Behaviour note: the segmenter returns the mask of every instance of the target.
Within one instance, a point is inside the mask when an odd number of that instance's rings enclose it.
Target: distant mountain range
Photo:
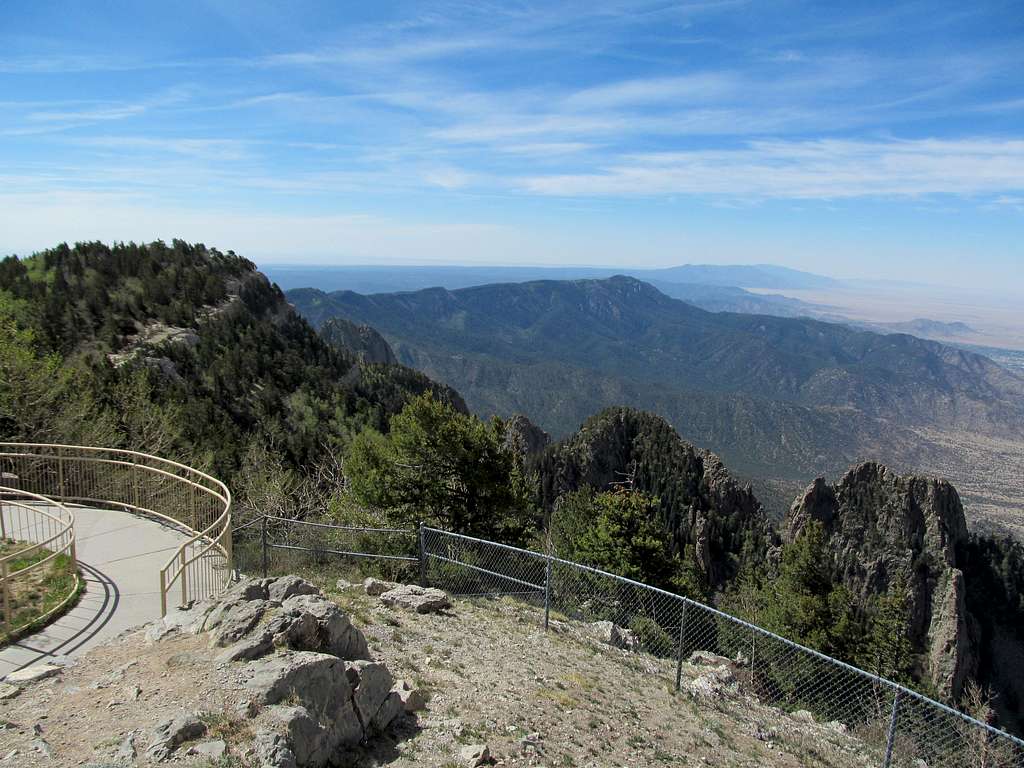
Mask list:
[[[772,265],[684,265],[663,269],[626,269],[571,267],[431,267],[409,266],[380,267],[364,266],[342,267],[269,267],[264,271],[284,290],[313,286],[325,291],[347,290],[364,294],[408,292],[432,288],[458,289],[485,285],[553,280],[605,279],[620,274],[633,277],[653,285],[665,294],[711,312],[730,312],[788,317],[809,317],[882,333],[905,333],[929,339],[955,343],[973,341],[976,330],[961,322],[946,322],[925,318],[901,322],[874,322],[848,317],[837,307],[763,291],[871,291],[896,284],[856,280],[843,280]],[[999,351],[975,348],[979,352],[993,356]]]
[[[478,414],[522,412],[555,435],[566,435],[603,406],[626,404],[663,414],[687,439],[716,451],[741,473],[765,483],[781,482],[789,499],[792,485],[816,474],[837,472],[861,458],[875,458],[902,466],[918,466],[929,447],[914,430],[920,428],[1014,439],[1024,436],[1024,380],[977,354],[904,335],[884,335],[809,319],[709,312],[674,298],[635,278],[620,276],[598,280],[548,281],[480,286],[451,291],[440,288],[366,296],[351,291],[291,290],[287,299],[317,327],[334,316],[374,327],[385,336],[400,361],[456,388]]]
[[[625,274],[655,284],[677,283],[732,288],[819,290],[840,288],[845,282],[833,278],[773,265],[683,265],[675,267],[654,269],[635,269],[588,267],[422,266],[266,266],[262,271],[284,290],[314,285],[325,291],[349,290],[361,293],[377,293],[411,291],[434,287],[453,289],[500,283],[552,280],[602,279],[619,274]]]

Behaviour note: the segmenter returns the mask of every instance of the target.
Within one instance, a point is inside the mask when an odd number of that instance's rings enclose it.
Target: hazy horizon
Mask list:
[[[549,5],[384,2],[358,7],[308,1],[289,6],[197,0],[171,6],[118,2],[97,8],[43,2],[7,8],[1,36],[0,253],[26,254],[63,241],[185,239],[236,251],[262,264],[588,265],[769,264],[847,278],[909,281],[1024,294],[1024,80],[1024,19],[1016,3],[876,2],[831,8],[808,2],[749,3],[726,0],[696,3],[607,2]]]

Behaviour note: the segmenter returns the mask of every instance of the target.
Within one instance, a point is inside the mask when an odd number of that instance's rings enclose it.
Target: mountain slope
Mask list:
[[[806,319],[709,313],[668,297],[648,285],[631,278],[618,277],[600,281],[545,282],[369,296],[340,292],[325,296],[294,290],[288,297],[315,324],[334,314],[370,324],[409,347],[491,355],[518,363],[557,360],[610,375],[629,370],[631,380],[682,383],[685,389],[721,393],[739,393],[805,405],[855,408],[869,415],[922,423],[1018,430],[1024,429],[1024,381],[980,356],[902,335],[885,336]]]
[[[0,309],[9,306],[18,326],[33,335],[33,350],[42,360],[54,356],[81,386],[75,397],[96,401],[95,420],[110,422],[104,439],[144,450],[166,450],[201,461],[230,479],[253,443],[273,447],[275,456],[290,468],[309,463],[366,425],[387,429],[387,419],[415,395],[430,389],[463,408],[461,397],[409,368],[360,364],[354,351],[332,348],[287,304],[282,293],[246,260],[234,254],[176,241],[147,245],[86,243],[63,245],[22,260],[11,257],[0,261]],[[0,421],[6,439],[38,439],[36,425],[9,418]]]
[[[328,294],[312,289],[289,291],[288,298],[315,326],[336,315],[373,326],[385,335],[401,361],[459,389],[478,413],[524,413],[554,435],[565,435],[602,406],[624,404],[663,414],[685,438],[712,449],[747,477],[805,483],[808,476],[841,471],[860,458],[878,458],[901,469],[953,464],[918,436],[920,428],[1017,440],[1024,432],[1024,380],[981,356],[903,335],[882,335],[813,320],[704,312],[632,278],[618,277],[605,280],[551,281],[367,296],[345,291]],[[789,484],[781,495],[791,498],[797,487]]]
[[[610,408],[588,419],[576,434],[532,457],[531,468],[539,479],[541,504],[551,511],[561,495],[587,486],[603,491],[629,480],[633,487],[657,499],[661,524],[671,537],[673,554],[682,557],[688,550],[705,584],[714,591],[736,574],[744,556],[762,560],[775,538],[761,505],[749,488],[736,483],[717,456],[686,443],[661,417],[625,408]]]

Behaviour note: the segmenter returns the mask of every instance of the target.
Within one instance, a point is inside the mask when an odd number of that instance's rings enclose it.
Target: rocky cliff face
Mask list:
[[[575,436],[546,450],[534,463],[540,478],[542,503],[550,509],[561,494],[588,485],[600,491],[629,480],[638,489],[658,498],[662,519],[677,553],[692,545],[697,565],[711,588],[719,587],[736,572],[742,556],[763,556],[771,547],[775,538],[762,508],[749,487],[741,485],[730,475],[718,456],[687,443],[660,417],[626,408],[612,408],[588,420]]]
[[[526,416],[517,414],[505,421],[505,445],[519,456],[524,457],[540,453],[550,444],[550,435],[546,432],[532,423]]]
[[[862,599],[894,588],[906,588],[910,613],[910,637],[922,655],[923,673],[944,697],[958,699],[966,679],[975,675],[978,665],[978,624],[967,608],[964,575],[956,554],[969,538],[962,505],[956,489],[946,481],[916,476],[901,476],[876,463],[867,462],[852,468],[834,485],[819,478],[794,503],[785,521],[785,537],[789,542],[796,538],[811,519],[821,521],[828,537],[836,576]]]
[[[391,347],[381,334],[368,325],[360,325],[343,318],[332,318],[323,324],[318,333],[332,346],[348,350],[364,362],[369,363],[396,365],[398,361]]]

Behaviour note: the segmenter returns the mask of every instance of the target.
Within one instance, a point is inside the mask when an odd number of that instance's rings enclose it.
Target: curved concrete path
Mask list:
[[[85,582],[85,590],[76,606],[47,627],[0,650],[0,678],[16,670],[30,665],[73,658],[126,629],[154,619],[160,616],[159,571],[186,536],[153,520],[125,512],[88,508],[74,508],[78,562]]]

